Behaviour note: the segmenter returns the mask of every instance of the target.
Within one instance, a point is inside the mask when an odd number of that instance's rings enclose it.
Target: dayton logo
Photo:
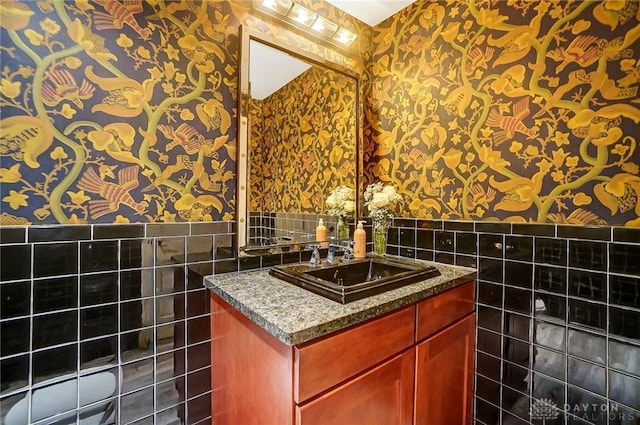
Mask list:
[[[547,419],[555,420],[560,414],[560,412],[557,408],[557,406],[553,400],[549,399],[540,399],[534,401],[531,406],[530,411],[530,416],[532,420],[541,419],[544,425]]]

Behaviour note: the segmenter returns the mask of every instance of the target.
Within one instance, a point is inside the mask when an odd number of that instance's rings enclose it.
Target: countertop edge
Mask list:
[[[433,286],[422,289],[379,304],[332,319],[292,332],[283,329],[267,317],[262,316],[253,308],[231,294],[216,283],[216,278],[223,278],[228,279],[230,274],[241,278],[255,272],[236,272],[228,274],[204,276],[203,285],[217,295],[257,325],[286,345],[292,346],[301,344],[347,328],[351,326],[413,304],[459,285],[476,279],[477,272],[473,269],[469,269],[468,273],[453,277]],[[289,285],[288,283],[280,282],[284,285]]]

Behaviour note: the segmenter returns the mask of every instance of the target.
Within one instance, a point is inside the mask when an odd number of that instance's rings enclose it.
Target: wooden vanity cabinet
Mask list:
[[[297,346],[289,346],[279,341],[216,295],[212,293],[212,389],[213,423],[217,425],[257,424],[272,425],[356,424],[365,423],[369,425],[452,424],[465,425],[471,421],[471,401],[475,323],[473,312],[473,281],[425,300],[351,327]],[[420,323],[440,320],[440,314],[445,314],[448,322],[434,328]]]

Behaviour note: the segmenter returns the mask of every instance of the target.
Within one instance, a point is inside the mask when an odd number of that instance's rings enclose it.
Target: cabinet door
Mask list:
[[[296,425],[352,424],[383,425],[410,425],[412,421],[413,400],[414,360],[414,348],[407,351],[334,389],[316,399],[296,408]]]
[[[475,313],[448,327],[416,346],[416,372],[415,425],[470,425],[472,420],[473,379],[474,359],[475,325]]]

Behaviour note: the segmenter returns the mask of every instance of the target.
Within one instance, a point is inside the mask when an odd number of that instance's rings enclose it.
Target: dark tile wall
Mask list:
[[[395,219],[393,227],[389,230],[387,253],[478,268],[477,293],[477,361],[475,403],[476,424],[543,424],[598,424],[640,424],[640,229],[603,227]]]
[[[212,223],[0,227],[0,424],[70,424],[86,420],[92,423],[143,424],[207,424],[211,422],[209,294],[202,284],[202,276],[238,267],[233,255],[233,224],[224,222]]]

